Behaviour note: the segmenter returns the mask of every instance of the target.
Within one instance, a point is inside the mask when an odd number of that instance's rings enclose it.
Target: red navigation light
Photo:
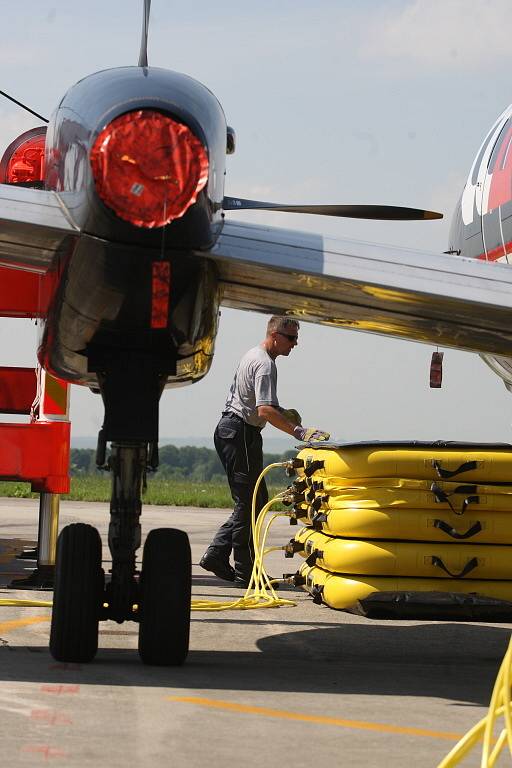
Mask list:
[[[0,162],[0,182],[11,184],[23,183],[28,184],[44,181],[44,161],[46,126],[25,132],[13,141],[6,150]]]
[[[159,112],[148,110],[139,110],[117,117],[99,134],[91,150],[90,160],[98,193],[102,200],[121,218],[137,226],[150,228],[163,226],[174,219],[181,217],[196,200],[199,193],[205,186],[208,176],[208,157],[203,145],[187,126]]]

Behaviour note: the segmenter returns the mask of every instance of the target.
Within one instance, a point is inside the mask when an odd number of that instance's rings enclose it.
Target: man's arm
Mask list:
[[[259,417],[263,418],[273,426],[282,431],[294,437],[294,428],[296,424],[289,421],[278,408],[270,405],[260,405],[257,409]]]
[[[293,436],[297,439],[306,442],[318,442],[328,440],[331,434],[314,427],[306,428],[291,422],[287,419],[282,410],[273,406],[267,405],[258,406],[258,415],[265,419],[275,427]]]

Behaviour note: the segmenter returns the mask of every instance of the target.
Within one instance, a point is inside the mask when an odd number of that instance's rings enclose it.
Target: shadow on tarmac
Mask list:
[[[178,668],[145,667],[140,663],[136,649],[100,649],[92,665],[62,665],[52,660],[46,647],[18,647],[0,646],[0,679],[9,681],[120,686],[132,687],[145,686],[177,689],[197,695],[210,691],[274,691],[304,693],[334,693],[379,696],[424,696],[452,700],[455,706],[475,705],[487,707],[493,683],[510,638],[510,631],[500,627],[446,622],[437,624],[403,625],[377,623],[325,625],[321,628],[270,635],[259,640],[255,651],[191,651],[185,666]],[[119,631],[126,635],[136,634],[132,631]]]

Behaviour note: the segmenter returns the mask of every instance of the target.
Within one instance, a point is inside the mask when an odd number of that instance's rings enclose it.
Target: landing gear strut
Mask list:
[[[109,465],[112,476],[112,491],[110,509],[110,521],[108,537],[109,548],[112,555],[112,577],[106,593],[107,611],[108,617],[119,623],[134,618],[133,606],[138,604],[138,589],[135,580],[135,563],[136,551],[141,543],[141,534],[140,517],[142,505],[141,499],[142,485],[146,470],[147,456],[147,444],[112,443]]]

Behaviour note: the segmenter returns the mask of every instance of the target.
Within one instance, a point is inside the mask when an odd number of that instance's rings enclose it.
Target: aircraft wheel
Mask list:
[[[191,599],[191,552],[187,534],[179,529],[161,528],[149,532],[144,546],[142,567],[140,579],[140,600],[139,653],[143,663],[162,666],[174,666],[183,664],[188,653]]]
[[[98,626],[104,586],[104,572],[101,567],[102,557],[101,539],[97,529],[89,525],[79,523],[66,526],[61,532],[58,539],[55,574],[55,580],[50,641],[50,652],[57,661],[83,663],[91,661],[97,652],[98,642]]]

